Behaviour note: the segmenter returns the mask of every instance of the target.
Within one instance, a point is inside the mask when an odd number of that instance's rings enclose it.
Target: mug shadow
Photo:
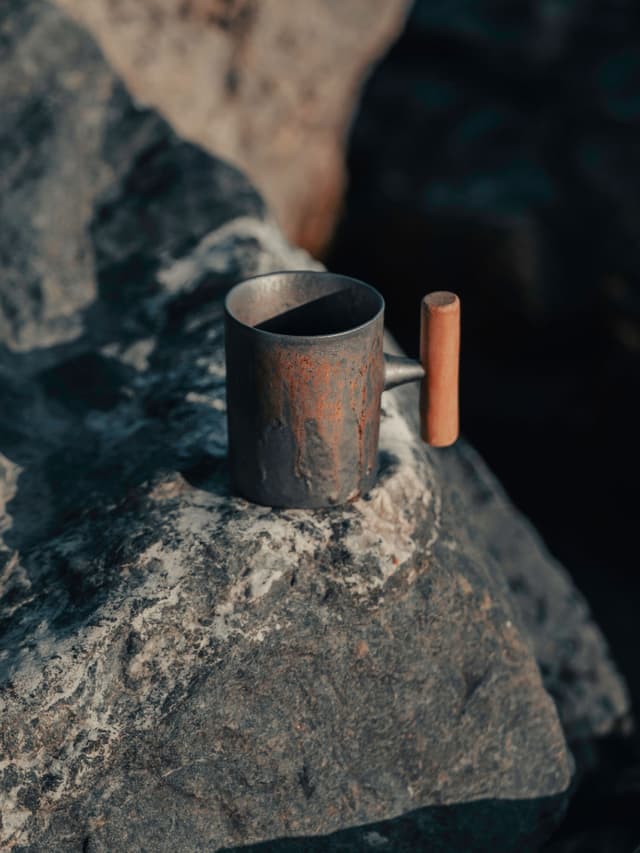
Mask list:
[[[282,335],[311,336],[329,335],[344,332],[356,327],[363,321],[359,315],[363,313],[354,302],[358,292],[347,289],[343,289],[306,302],[288,310],[276,314],[256,324],[256,329]]]

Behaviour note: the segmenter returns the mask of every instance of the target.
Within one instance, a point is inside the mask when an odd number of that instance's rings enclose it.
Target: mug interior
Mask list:
[[[349,277],[326,272],[303,271],[299,272],[280,272],[256,277],[243,282],[232,289],[226,298],[226,308],[230,315],[244,325],[269,333],[286,336],[319,336],[343,333],[366,324],[375,318],[384,308],[384,300],[376,290],[365,283]]]

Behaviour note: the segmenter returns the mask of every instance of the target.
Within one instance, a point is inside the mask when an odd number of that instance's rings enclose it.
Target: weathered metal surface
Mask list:
[[[412,359],[402,356],[393,355],[385,353],[384,356],[385,367],[384,378],[384,390],[389,390],[402,384],[409,382],[423,380],[425,376],[425,369],[420,363]]]
[[[314,507],[343,503],[369,491],[376,478],[381,395],[384,387],[383,332],[384,301],[379,293],[366,284],[344,276],[313,272],[282,272],[245,281],[230,293],[226,302],[226,339],[229,452],[233,489],[254,502],[275,506]]]
[[[345,502],[366,493],[376,480],[381,391],[422,379],[421,419],[430,425],[424,439],[438,447],[453,443],[457,437],[457,364],[459,349],[459,299],[453,294],[434,293],[425,297],[423,306],[433,306],[426,328],[423,315],[422,341],[431,340],[430,347],[422,346],[422,363],[383,353],[384,299],[374,288],[356,279],[321,271],[284,271],[249,279],[233,288],[225,301],[229,449],[232,483],[237,492],[256,503],[284,507],[319,507]],[[451,305],[455,305],[458,325],[445,324]]]
[[[235,491],[256,503],[284,507],[316,507],[342,503],[366,493],[376,480],[381,392],[407,382],[422,381],[421,418],[428,426],[422,437],[438,448],[454,442],[458,435],[458,368],[460,300],[452,293],[433,293],[424,298],[421,337],[421,362],[383,354],[384,300],[375,288],[350,277],[317,271],[288,271],[259,276],[240,283],[230,292],[225,303],[227,366],[227,393],[231,478]]]

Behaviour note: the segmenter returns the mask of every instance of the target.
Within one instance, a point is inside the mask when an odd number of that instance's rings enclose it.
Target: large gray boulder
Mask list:
[[[159,116],[135,107],[87,35],[41,0],[20,0],[0,8],[2,112],[0,134],[17,156],[0,170],[0,463],[0,844],[13,851],[213,851],[263,843],[268,849],[525,850],[544,838],[562,813],[574,769],[567,741],[607,733],[623,725],[628,712],[627,694],[580,596],[467,444],[437,453],[421,444],[414,422],[415,389],[398,389],[383,396],[380,481],[367,499],[326,511],[273,511],[230,495],[226,475],[225,401],[221,298],[232,283],[255,272],[312,265],[309,257],[287,245],[252,187],[236,170],[177,138]]]

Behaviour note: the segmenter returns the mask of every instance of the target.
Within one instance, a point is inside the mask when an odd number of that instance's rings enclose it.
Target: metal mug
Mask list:
[[[225,301],[225,333],[230,474],[233,491],[253,502],[274,507],[323,507],[344,503],[368,492],[376,480],[381,396],[384,390],[409,381],[422,380],[421,409],[423,438],[438,446],[454,442],[458,432],[457,389],[459,334],[459,300],[454,294],[432,293],[423,300],[420,362],[383,353],[384,299],[371,285],[349,277],[321,271],[282,271],[247,279],[230,290]]]

